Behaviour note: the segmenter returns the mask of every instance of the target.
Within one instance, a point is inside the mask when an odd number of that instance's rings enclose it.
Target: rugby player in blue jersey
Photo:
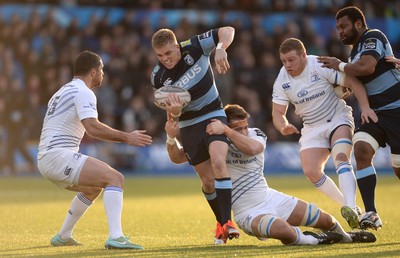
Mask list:
[[[343,44],[353,46],[347,64],[334,57],[320,57],[319,61],[325,67],[329,67],[357,77],[365,86],[371,108],[375,111],[378,117],[378,122],[361,124],[356,130],[353,138],[355,159],[357,164],[356,178],[364,204],[366,213],[360,219],[360,226],[365,229],[369,228],[376,229],[382,226],[382,222],[377,213],[375,202],[375,192],[377,176],[372,160],[378,148],[389,145],[391,150],[391,162],[396,176],[400,178],[400,131],[397,127],[400,123],[400,72],[394,63],[386,61],[385,57],[393,56],[392,48],[385,34],[376,29],[369,29],[363,12],[356,7],[350,6],[339,10],[336,15],[336,25],[339,36]]]
[[[228,138],[224,135],[208,135],[205,129],[212,119],[217,119],[226,124],[226,115],[215,82],[210,60],[210,56],[215,50],[215,61],[217,72],[224,75],[230,67],[227,57],[226,50],[232,42],[235,34],[234,28],[228,26],[210,30],[202,34],[194,36],[187,40],[178,43],[174,32],[169,29],[160,29],[152,36],[152,46],[159,61],[151,75],[151,83],[155,89],[172,85],[181,87],[191,93],[191,102],[183,108],[179,99],[171,100],[171,105],[167,105],[167,114],[179,121],[179,125],[182,142],[188,162],[194,167],[202,182],[202,190],[217,219],[216,235],[214,240],[215,244],[224,244],[226,240],[239,237],[239,232],[231,222],[231,202],[232,182],[225,161],[228,150]],[[175,144],[175,140],[167,139],[167,146]]]

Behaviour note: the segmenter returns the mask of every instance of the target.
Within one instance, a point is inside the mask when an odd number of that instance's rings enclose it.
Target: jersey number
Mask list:
[[[57,96],[52,99],[50,104],[49,107],[47,115],[53,115],[59,102],[60,96]]]

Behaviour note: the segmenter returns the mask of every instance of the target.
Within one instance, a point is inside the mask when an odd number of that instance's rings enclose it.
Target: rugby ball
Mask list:
[[[334,91],[338,98],[344,99],[348,97],[352,94],[352,90],[349,88],[343,86],[337,85],[335,86],[334,87]]]
[[[170,85],[172,86],[165,86],[158,89],[154,92],[154,104],[158,107],[165,110],[166,108],[166,104],[168,100],[168,95],[171,93],[175,94],[180,97],[181,102],[183,107],[187,106],[187,104],[191,101],[191,97],[190,93],[186,90],[180,87]]]

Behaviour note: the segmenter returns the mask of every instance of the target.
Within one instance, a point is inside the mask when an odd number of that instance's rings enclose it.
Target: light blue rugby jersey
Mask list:
[[[392,63],[386,62],[385,57],[393,55],[393,52],[390,43],[385,35],[381,31],[374,29],[369,29],[361,36],[360,41],[354,44],[349,58],[349,62],[352,63],[356,62],[363,55],[371,55],[376,58],[378,62],[376,66],[373,74],[366,76],[358,76],[357,78],[365,85],[370,105],[373,110],[386,110],[400,108],[400,72]]]

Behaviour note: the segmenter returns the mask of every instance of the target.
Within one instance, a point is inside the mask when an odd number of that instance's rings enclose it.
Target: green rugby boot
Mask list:
[[[109,238],[107,240],[105,244],[105,248],[108,249],[129,249],[144,250],[144,248],[142,246],[132,243],[127,237],[123,236],[120,237],[115,239]]]
[[[51,240],[50,242],[52,246],[80,246],[84,245],[78,242],[72,237],[64,240],[62,239],[61,238],[59,234],[56,234]]]

